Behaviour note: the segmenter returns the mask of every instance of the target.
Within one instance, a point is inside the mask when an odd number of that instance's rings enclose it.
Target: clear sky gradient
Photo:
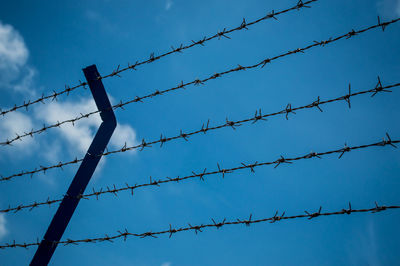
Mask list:
[[[0,107],[4,109],[79,82],[84,80],[82,68],[95,63],[101,74],[108,74],[118,66],[148,58],[151,53],[160,54],[180,45],[212,35],[221,30],[238,26],[244,17],[249,21],[296,4],[297,0],[242,0],[194,1],[172,0],[130,1],[2,1],[0,11]],[[324,211],[342,210],[352,203],[353,208],[372,208],[375,202],[387,205],[400,205],[400,152],[392,147],[375,147],[344,154],[341,159],[334,155],[282,165],[258,167],[255,173],[243,169],[227,176],[208,176],[203,182],[196,179],[137,190],[133,197],[127,192],[81,201],[62,239],[77,239],[111,235],[125,228],[134,233],[164,230],[172,227],[209,223],[213,217],[216,221],[243,219],[252,214],[254,219],[272,216],[276,210],[291,215],[317,211],[321,205]],[[119,125],[108,148],[113,149],[159,138],[161,134],[170,136],[197,129],[210,118],[210,125],[224,124],[226,119],[239,120],[252,116],[260,107],[263,114],[282,110],[290,102],[293,107],[311,103],[319,97],[324,100],[345,95],[351,82],[353,92],[375,88],[378,74],[384,85],[400,82],[400,22],[384,30],[375,29],[355,37],[277,60],[265,67],[229,74],[200,86],[194,86],[127,106],[115,111]],[[400,265],[400,211],[391,210],[376,214],[355,214],[255,224],[248,227],[240,225],[206,229],[201,233],[187,232],[156,238],[131,238],[102,243],[58,246],[50,265],[115,265],[168,266],[193,265]],[[296,157],[313,151],[320,152],[380,141],[387,131],[393,139],[400,140],[400,90],[394,87],[393,92],[354,97],[351,110],[344,101],[322,106],[323,113],[315,109],[301,110],[286,119],[282,114],[254,124],[249,123],[234,130],[227,128],[191,137],[187,142],[181,139],[167,143],[103,158],[87,189],[148,182],[150,176],[154,179],[189,175],[192,171],[215,170],[218,164],[227,169],[241,164],[277,160],[279,156]],[[377,23],[377,16],[389,20],[400,16],[400,0],[319,0],[308,9],[286,13],[276,20],[267,20],[218,40],[175,54],[103,82],[114,104],[189,81],[242,65],[250,65],[285,52]],[[5,176],[21,171],[82,157],[91,141],[100,119],[95,117],[51,130],[0,149],[0,174]],[[35,105],[27,111],[21,110],[0,118],[0,141],[13,137],[18,133],[74,117],[78,114],[95,110],[89,91],[81,88],[55,102]],[[60,197],[65,193],[77,169],[75,164],[36,175],[19,177],[0,184],[0,209]],[[32,242],[42,238],[58,205],[0,215],[0,242]],[[37,249],[0,249],[0,265],[27,265]]]

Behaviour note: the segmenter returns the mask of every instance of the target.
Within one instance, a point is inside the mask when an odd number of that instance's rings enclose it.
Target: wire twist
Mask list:
[[[356,35],[378,27],[382,27],[397,22],[400,18],[389,22],[381,23],[379,19],[377,24],[358,31],[353,30],[347,33],[333,39],[331,38],[325,41],[318,42],[314,41],[314,43],[304,48],[299,48],[279,55],[274,57],[265,59],[253,65],[245,66],[238,65],[238,67],[214,74],[202,80],[198,79],[185,83],[182,82],[178,85],[174,87],[160,91],[156,90],[152,93],[141,97],[137,96],[134,99],[119,103],[112,106],[114,110],[119,108],[123,109],[124,106],[132,103],[143,102],[144,99],[151,98],[173,91],[181,89],[186,89],[186,86],[191,85],[202,85],[209,81],[223,76],[227,74],[240,71],[259,67],[263,68],[266,64],[283,57],[301,52],[303,53],[307,50],[317,46],[324,46],[329,43],[337,41],[346,37],[346,39]],[[42,128],[28,132],[21,134],[16,133],[16,137],[0,142],[0,145],[10,145],[14,142],[28,136],[33,137],[34,134],[39,134],[49,129],[59,127],[64,124],[68,123],[72,123],[72,126],[77,121],[91,116],[100,112],[99,110],[83,114],[74,118],[53,124],[48,126],[44,125]]]
[[[185,50],[197,46],[204,46],[205,43],[216,38],[219,40],[223,37],[227,39],[230,39],[227,34],[245,29],[248,30],[250,26],[272,18],[277,20],[276,16],[295,10],[299,10],[305,8],[310,8],[309,4],[310,4],[319,0],[311,0],[306,2],[300,1],[295,5],[275,13],[273,9],[271,13],[247,23],[243,17],[243,20],[239,26],[229,29],[226,28],[209,37],[204,37],[197,41],[192,41],[186,45],[180,44],[180,47],[175,48],[171,45],[171,50],[155,57],[154,52],[150,54],[149,59],[138,61],[134,64],[129,64],[121,69],[119,64],[110,74],[98,77],[99,79],[103,79],[116,76],[120,77],[121,73],[128,70],[136,70],[139,66],[157,61],[158,60],[171,54],[180,53]],[[66,85],[64,90],[57,92],[54,89],[52,94],[46,95],[42,94],[42,96],[35,100],[29,100],[20,105],[15,105],[12,108],[4,110],[0,110],[0,116],[4,116],[8,113],[16,111],[24,108],[28,111],[28,107],[37,103],[45,103],[45,100],[51,99],[52,101],[57,100],[57,97],[61,95],[69,95],[69,93],[81,87],[85,89],[88,83],[79,81],[79,84],[72,87]]]
[[[164,144],[164,143],[182,138],[186,141],[192,136],[203,133],[206,134],[207,132],[227,127],[235,128],[245,123],[251,122],[253,124],[261,120],[266,121],[267,116],[268,117],[284,114],[287,120],[289,113],[295,114],[295,111],[305,109],[318,108],[321,112],[322,110],[320,106],[325,104],[343,100],[347,102],[351,109],[350,98],[356,96],[369,93],[372,93],[372,97],[381,92],[393,92],[388,89],[400,87],[400,83],[397,83],[383,87],[380,79],[378,76],[378,84],[372,89],[366,90],[354,93],[351,93],[351,88],[349,84],[349,93],[342,96],[324,101],[321,102],[318,95],[317,101],[314,101],[310,104],[294,108],[292,108],[290,103],[283,110],[276,112],[263,115],[261,109],[255,111],[255,115],[245,119],[234,121],[229,121],[227,117],[225,123],[211,127],[209,126],[210,120],[207,121],[207,123],[203,123],[201,129],[185,133],[181,129],[179,134],[172,137],[166,137],[161,134],[159,139],[147,142],[143,139],[141,143],[133,146],[127,147],[126,143],[121,149],[106,152],[100,155],[105,156],[112,154],[124,152],[137,149],[141,151],[146,147],[151,147],[151,145],[160,143],[161,148]],[[80,163],[84,158],[75,158],[74,160],[67,162],[59,162],[58,164],[49,166],[42,166],[29,171],[25,171],[7,176],[0,175],[0,182],[10,180],[16,177],[27,175],[33,176],[35,174],[41,172],[46,173],[47,170],[58,168],[63,169],[64,166]]]
[[[162,184],[174,182],[178,183],[181,181],[198,178],[199,181],[205,181],[205,177],[213,175],[221,174],[222,178],[225,178],[225,175],[239,170],[250,169],[251,173],[255,173],[255,168],[262,166],[273,165],[275,169],[282,164],[291,164],[296,161],[300,160],[316,158],[320,159],[324,156],[332,154],[339,154],[339,159],[347,152],[349,152],[353,150],[384,146],[388,145],[397,148],[396,144],[400,142],[399,140],[392,140],[390,136],[386,132],[386,137],[381,141],[374,143],[350,147],[345,144],[343,148],[318,153],[314,152],[311,152],[301,156],[289,158],[281,156],[275,160],[263,162],[242,163],[238,166],[230,168],[221,168],[220,163],[217,164],[217,169],[208,172],[206,168],[199,172],[192,171],[191,175],[181,177],[179,176],[174,178],[168,177],[157,179],[150,177],[149,182],[140,184],[130,185],[126,182],[124,186],[116,187],[115,185],[102,188],[96,191],[93,187],[92,193],[85,194],[81,194],[76,197],[80,198],[89,199],[95,197],[98,200],[99,195],[110,194],[117,196],[117,193],[124,191],[129,191],[133,197],[133,194],[136,189],[155,186],[160,187]],[[37,207],[47,205],[49,206],[55,203],[61,202],[63,198],[57,199],[53,199],[47,198],[47,200],[42,202],[36,202],[25,205],[21,204],[15,207],[10,207],[0,210],[0,213],[4,213],[13,211],[15,213],[25,209],[31,210]],[[63,197],[69,197],[67,194]]]
[[[160,231],[151,231],[140,233],[131,233],[126,229],[122,230],[118,230],[116,234],[112,235],[104,234],[104,236],[93,238],[77,239],[79,240],[68,239],[57,242],[53,242],[50,244],[59,244],[68,245],[72,244],[77,245],[83,243],[96,243],[108,241],[111,242],[116,239],[122,239],[126,241],[128,237],[135,237],[142,238],[151,237],[156,238],[161,235],[168,235],[170,239],[175,233],[189,231],[193,231],[197,234],[203,232],[202,230],[212,228],[220,229],[222,227],[226,225],[242,225],[249,226],[253,224],[266,222],[273,223],[279,222],[285,220],[291,220],[305,218],[309,220],[324,216],[349,215],[353,213],[379,213],[381,212],[400,208],[400,205],[392,205],[388,206],[382,205],[378,205],[375,201],[375,206],[371,208],[355,209],[352,208],[351,203],[349,203],[348,208],[329,212],[322,212],[322,207],[320,206],[318,210],[314,212],[304,211],[304,213],[288,216],[284,210],[279,216],[279,211],[276,211],[274,215],[266,218],[255,219],[251,213],[247,218],[235,219],[229,221],[225,218],[217,223],[215,219],[211,218],[211,223],[204,223],[196,225],[191,225],[189,222],[187,226],[173,228],[171,224],[169,224],[168,228]],[[27,248],[34,246],[38,246],[40,243],[38,239],[36,242],[26,243],[17,243],[14,241],[11,243],[7,243],[0,245],[0,249],[13,248]]]

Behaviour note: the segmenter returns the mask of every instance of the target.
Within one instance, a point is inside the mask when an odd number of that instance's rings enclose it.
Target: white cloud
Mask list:
[[[70,122],[59,127],[61,129],[56,129],[67,142],[71,153],[75,155],[77,151],[82,154],[86,152],[92,141],[95,134],[101,123],[101,119],[98,113],[78,121],[73,126]],[[46,124],[54,124],[60,121],[67,120],[78,116],[82,113],[88,113],[97,109],[93,99],[82,99],[77,102],[54,102],[40,106],[35,109],[35,115],[38,120],[45,121]],[[125,145],[130,146],[137,144],[136,133],[129,125],[124,125],[118,124],[116,129],[110,141],[110,145],[115,148],[121,148]]]
[[[387,18],[391,19],[400,16],[400,0],[379,0],[377,4],[379,14],[385,18]]]
[[[26,94],[27,92],[30,96],[34,95],[34,91],[31,87],[33,79],[35,75],[35,70],[26,64],[29,56],[29,52],[21,35],[10,25],[4,24],[0,21],[0,89],[12,90]]]
[[[17,92],[24,93],[22,94],[27,94],[31,97],[35,96],[36,92],[33,88],[33,82],[36,75],[36,70],[31,67],[27,66],[25,68],[21,70],[21,79],[12,86],[13,89]]]
[[[170,266],[173,264],[170,262],[165,262],[160,265],[162,266]]]
[[[59,145],[52,145],[47,143],[48,148],[43,149],[46,159],[52,162],[59,162],[59,152],[62,142],[65,142],[71,157],[81,157],[85,154],[91,143],[102,121],[99,114],[95,114],[76,122],[74,126],[70,123],[67,123],[54,130],[62,138],[52,142]],[[77,117],[82,113],[88,113],[97,110],[94,100],[89,98],[74,102],[52,102],[48,104],[40,106],[35,109],[35,115],[38,120],[44,121],[48,124],[54,124],[61,121]],[[121,149],[124,145],[131,146],[138,144],[134,129],[128,125],[118,124],[112,136],[109,145],[114,149]],[[106,158],[102,158],[97,168],[93,178],[97,179],[106,162]],[[127,152],[131,155],[136,154],[135,152]]]
[[[44,159],[45,159],[52,164],[56,164],[58,162],[62,160],[63,151],[62,147],[62,143],[59,138],[49,142],[45,141],[41,141],[40,146]],[[47,140],[49,139],[48,137]]]
[[[0,120],[0,134],[2,143],[7,139],[11,139],[15,137],[17,132],[20,136],[24,132],[29,132],[33,128],[33,124],[31,118],[24,114],[18,111],[7,114],[7,117]],[[32,138],[26,137],[14,142],[13,141],[12,145],[18,148],[25,148],[26,146],[34,143]]]
[[[97,109],[93,100],[83,99],[77,102],[51,102],[44,105],[40,106],[35,109],[35,115],[37,119],[43,121],[47,124],[52,124],[80,116],[80,113],[87,113]],[[95,132],[101,123],[101,118],[97,115],[93,115],[88,118],[85,118],[75,123],[75,127],[70,123],[65,124],[60,127],[60,129],[54,129],[71,145],[67,145],[71,147],[73,152],[77,151],[83,154],[87,150],[91,142]]]
[[[4,24],[0,22],[0,68],[11,68],[15,69],[25,65],[29,55],[28,49],[26,47],[23,39],[17,31],[10,25]]]
[[[138,142],[136,136],[136,132],[128,125],[126,125],[118,124],[116,129],[110,141],[111,145],[117,148],[121,148],[122,147],[126,144],[128,146],[133,146],[138,144]]]
[[[173,5],[173,1],[171,0],[166,0],[165,9],[166,10],[168,11],[172,6]]]
[[[4,214],[0,214],[0,239],[5,235],[7,234],[6,225],[6,221],[5,216]]]
[[[24,153],[25,157],[34,152],[39,156],[52,163],[56,163],[64,158],[65,152],[69,153],[69,157],[80,157],[84,155],[101,123],[99,114],[84,118],[76,122],[74,126],[70,123],[66,123],[59,128],[52,129],[43,134],[45,139],[36,133],[33,138],[25,137],[12,143],[15,147],[6,148],[0,153],[20,157],[20,150],[29,146]],[[3,24],[0,20],[0,89],[5,89],[14,94],[17,92],[26,95],[32,96],[39,94],[33,86],[33,81],[36,75],[36,70],[27,64],[29,52],[21,35],[10,25]],[[12,112],[0,119],[0,142],[16,137],[16,132],[20,135],[33,129],[40,129],[44,124],[49,125],[76,117],[83,113],[89,113],[97,109],[92,97],[72,102],[48,102],[44,105],[35,105],[28,113]],[[116,149],[121,149],[124,145],[131,146],[138,144],[135,131],[128,125],[118,124],[109,144]],[[90,12],[86,15],[92,20],[97,20],[101,18],[98,13]],[[100,170],[106,160],[102,159],[99,166]],[[126,154],[134,154],[132,151]],[[6,157],[0,155],[0,159]]]

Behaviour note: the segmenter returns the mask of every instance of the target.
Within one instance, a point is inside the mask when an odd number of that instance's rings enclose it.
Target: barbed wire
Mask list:
[[[223,179],[226,174],[232,173],[239,170],[250,169],[251,173],[255,173],[255,168],[261,166],[274,165],[275,168],[284,163],[291,164],[295,161],[306,159],[317,158],[335,153],[339,153],[339,159],[347,152],[354,150],[372,147],[389,145],[396,148],[395,144],[400,142],[399,140],[392,140],[386,132],[386,138],[379,142],[357,146],[350,147],[345,144],[344,148],[317,153],[315,152],[308,153],[304,155],[296,157],[288,158],[281,156],[277,159],[272,161],[248,163],[242,163],[238,166],[230,168],[222,168],[218,162],[217,169],[209,172],[205,167],[201,172],[197,173],[193,171],[191,175],[181,177],[179,176],[175,178],[167,177],[158,180],[151,177],[148,183],[146,183],[131,185],[125,182],[125,186],[117,187],[114,185],[105,189],[102,188],[96,191],[93,187],[92,193],[78,195],[77,198],[82,199],[88,199],[94,197],[98,200],[98,196],[105,194],[112,194],[117,196],[117,193],[124,191],[130,191],[132,195],[135,189],[146,187],[157,186],[166,183],[175,182],[179,183],[181,181],[190,179],[199,178],[199,181],[205,181],[204,177],[212,175],[221,174]],[[40,206],[48,205],[49,206],[55,203],[63,201],[61,199],[52,199],[48,198],[46,201],[40,202],[36,202],[26,205],[21,204],[16,207],[10,207],[0,210],[0,213],[5,213],[13,211],[15,213],[28,208],[31,210]],[[63,197],[70,197],[68,194]]]
[[[151,145],[160,143],[160,148],[165,143],[173,140],[182,139],[188,142],[188,138],[194,135],[201,134],[201,133],[206,134],[207,132],[227,127],[235,129],[245,123],[251,122],[253,124],[261,120],[266,121],[267,117],[275,116],[284,114],[287,120],[289,118],[289,114],[295,114],[295,111],[306,109],[316,108],[323,112],[320,106],[326,104],[338,101],[345,101],[351,109],[351,97],[365,94],[372,93],[372,97],[381,92],[393,92],[388,89],[400,87],[400,83],[390,84],[392,85],[383,86],[380,78],[378,75],[378,81],[375,87],[372,89],[351,93],[351,86],[349,83],[348,94],[335,98],[321,101],[319,95],[316,100],[309,104],[297,107],[293,107],[289,102],[283,110],[263,115],[261,109],[256,110],[255,115],[241,120],[231,121],[227,118],[225,123],[214,126],[210,126],[210,119],[207,123],[203,123],[200,129],[185,133],[181,129],[179,134],[172,137],[166,137],[161,134],[160,139],[154,140],[147,142],[143,139],[141,144],[128,147],[126,144],[120,149],[106,152],[101,154],[101,156],[106,156],[112,154],[138,149],[142,150],[146,147],[151,147]],[[7,181],[16,177],[27,175],[33,176],[35,174],[41,172],[45,173],[48,170],[58,168],[63,169],[63,166],[75,164],[81,162],[84,158],[75,158],[74,160],[67,162],[59,162],[58,164],[49,166],[40,166],[40,168],[28,171],[22,171],[18,173],[7,176],[0,175],[0,181]]]
[[[248,30],[248,27],[269,19],[273,19],[277,20],[277,16],[287,13],[294,10],[299,10],[305,8],[310,8],[310,4],[319,0],[304,1],[300,0],[297,4],[289,8],[276,12],[273,10],[266,15],[250,22],[246,22],[245,17],[239,26],[229,29],[226,28],[209,37],[204,37],[197,41],[191,40],[191,43],[186,45],[180,44],[180,47],[175,48],[171,45],[171,51],[163,53],[157,56],[154,55],[154,51],[147,60],[138,61],[134,64],[128,63],[127,67],[120,68],[120,64],[109,74],[100,77],[97,79],[103,79],[116,76],[120,77],[119,74],[128,70],[136,70],[139,66],[157,61],[158,60],[169,55],[177,53],[181,53],[185,50],[197,46],[204,46],[206,42],[216,39],[220,40],[223,36],[226,40],[231,38],[227,34],[245,29]],[[57,92],[54,89],[52,94],[46,95],[42,94],[42,96],[35,100],[29,100],[20,105],[15,105],[11,108],[6,110],[0,110],[0,116],[4,116],[8,113],[16,111],[24,108],[28,111],[28,107],[37,103],[45,103],[45,100],[51,99],[52,101],[57,100],[57,97],[64,94],[69,95],[69,93],[81,87],[86,89],[88,83],[79,81],[79,84],[72,87],[65,85],[65,89]]]
[[[187,89],[184,87],[191,85],[203,85],[207,82],[230,73],[236,72],[248,69],[251,69],[259,67],[263,68],[266,64],[278,59],[284,57],[301,52],[302,53],[307,50],[317,46],[324,46],[327,44],[340,40],[344,38],[348,38],[375,28],[380,27],[384,30],[389,24],[394,23],[400,20],[400,18],[387,22],[381,23],[381,22],[378,16],[378,24],[358,31],[353,30],[343,35],[320,42],[314,41],[314,43],[303,48],[299,48],[276,56],[271,58],[264,59],[256,64],[245,66],[237,65],[239,66],[222,72],[216,73],[208,77],[201,80],[200,79],[196,79],[189,82],[183,83],[183,81],[177,86],[167,89],[161,91],[157,90],[150,94],[141,97],[137,96],[134,99],[119,103],[112,106],[114,110],[119,108],[124,109],[123,107],[132,103],[143,102],[144,99],[152,98],[173,91],[181,89]],[[87,118],[100,112],[99,110],[83,114],[74,118],[60,122],[47,126],[44,124],[42,128],[28,132],[21,134],[16,133],[16,137],[0,142],[2,146],[10,145],[14,142],[28,136],[33,137],[34,134],[39,134],[49,129],[59,127],[64,124],[68,123],[72,123],[72,126],[76,122],[84,118]]]
[[[255,219],[252,213],[248,217],[239,219],[239,218],[228,221],[226,218],[219,222],[215,221],[218,219],[211,218],[211,223],[192,225],[190,223],[186,226],[175,228],[170,224],[168,229],[165,229],[161,231],[151,231],[140,233],[131,233],[126,229],[117,231],[117,233],[110,236],[106,234],[102,237],[90,238],[74,240],[70,239],[57,242],[49,242],[49,244],[61,244],[68,245],[73,244],[77,245],[81,243],[96,243],[108,241],[111,242],[116,239],[123,239],[125,242],[128,237],[135,237],[142,238],[151,237],[156,238],[160,235],[169,235],[169,239],[176,233],[187,231],[193,231],[197,234],[203,232],[202,229],[214,228],[219,229],[226,225],[238,225],[242,224],[248,226],[252,224],[268,222],[273,223],[279,222],[285,220],[290,220],[304,218],[311,220],[318,217],[325,216],[342,215],[346,214],[349,215],[353,213],[377,213],[393,209],[399,209],[400,205],[389,205],[391,206],[379,205],[376,201],[374,207],[370,208],[357,209],[353,209],[351,204],[349,201],[348,209],[344,209],[328,212],[322,212],[322,206],[319,207],[318,211],[312,212],[305,210],[303,213],[290,216],[286,216],[286,212],[284,210],[279,216],[279,211],[276,211],[274,215],[266,218]],[[38,239],[36,242],[26,243],[17,243],[14,241],[11,243],[7,243],[0,245],[0,249],[13,248],[21,247],[26,249],[32,246],[38,246],[40,243]]]

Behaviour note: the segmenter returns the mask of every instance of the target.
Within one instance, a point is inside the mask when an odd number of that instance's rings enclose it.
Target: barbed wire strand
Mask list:
[[[235,129],[245,123],[252,122],[252,125],[258,121],[267,121],[265,118],[284,114],[287,120],[289,118],[289,114],[295,114],[295,111],[305,109],[318,108],[322,113],[322,110],[320,106],[326,104],[338,101],[345,101],[351,109],[351,97],[370,93],[373,98],[377,93],[386,92],[388,93],[393,92],[389,89],[400,87],[400,83],[396,83],[388,86],[383,86],[380,78],[378,75],[378,82],[374,88],[354,93],[351,93],[351,86],[349,83],[348,94],[335,98],[321,101],[319,95],[316,100],[309,104],[297,107],[293,107],[290,103],[283,109],[277,112],[266,114],[263,115],[261,109],[256,110],[255,115],[241,120],[231,121],[227,118],[225,123],[214,126],[210,126],[210,119],[207,123],[203,123],[200,129],[185,133],[181,129],[179,134],[172,137],[166,137],[161,134],[159,139],[147,142],[143,139],[140,144],[128,147],[126,144],[120,149],[106,152],[101,154],[101,156],[106,156],[112,154],[124,152],[137,149],[143,150],[146,147],[151,147],[151,145],[160,143],[160,147],[162,147],[164,143],[174,140],[181,139],[188,141],[189,137],[202,133],[205,134],[209,131],[211,131],[228,127]],[[32,176],[37,173],[41,172],[46,173],[47,170],[58,168],[63,170],[63,166],[75,164],[80,162],[84,159],[75,158],[74,160],[66,162],[59,162],[58,164],[49,166],[42,166],[29,171],[25,171],[7,176],[0,175],[0,182],[8,181],[16,177],[28,175]]]
[[[207,171],[207,168],[197,173],[193,171],[191,175],[181,177],[179,176],[175,178],[168,177],[161,179],[155,179],[151,177],[148,183],[130,185],[126,182],[124,186],[117,188],[114,183],[112,187],[102,188],[98,190],[92,189],[93,192],[88,194],[81,194],[76,197],[86,199],[96,197],[97,201],[100,195],[107,194],[112,194],[116,196],[120,191],[130,191],[133,197],[134,190],[139,188],[159,186],[162,184],[174,182],[179,183],[180,181],[199,178],[199,181],[204,181],[206,176],[221,174],[223,179],[227,173],[229,174],[239,170],[250,169],[251,173],[255,173],[255,168],[261,166],[274,165],[275,168],[284,163],[291,164],[296,161],[305,159],[318,158],[332,154],[340,154],[338,158],[340,159],[345,153],[354,150],[363,149],[371,147],[384,146],[389,145],[396,148],[395,144],[400,142],[399,140],[392,140],[390,136],[386,132],[386,138],[379,142],[357,146],[350,147],[345,144],[343,148],[318,153],[312,152],[301,156],[290,158],[286,158],[282,156],[275,160],[266,162],[242,163],[238,166],[231,168],[222,168],[218,162],[217,169],[213,171]],[[0,210],[0,213],[14,212],[15,213],[25,209],[31,210],[40,206],[48,205],[49,206],[55,203],[63,201],[60,199],[52,199],[48,198],[46,201],[40,202],[36,202],[26,205],[19,205],[16,207],[10,207]],[[68,194],[63,197],[70,197]]]
[[[356,35],[378,27],[386,28],[389,24],[394,23],[400,20],[400,18],[398,19],[381,23],[380,19],[378,19],[378,24],[358,31],[352,31],[335,38],[330,38],[327,40],[319,42],[315,41],[310,45],[303,48],[299,48],[276,56],[274,57],[265,59],[253,65],[245,66],[237,65],[239,66],[222,72],[216,73],[208,77],[201,80],[200,79],[196,79],[189,82],[183,83],[183,81],[177,86],[167,89],[161,91],[157,90],[150,94],[141,97],[137,96],[134,99],[119,103],[112,106],[114,110],[119,108],[124,109],[123,107],[132,103],[143,102],[144,99],[151,98],[180,89],[186,89],[186,86],[193,85],[204,85],[206,82],[231,73],[259,67],[263,68],[266,64],[278,59],[301,52],[302,53],[307,50],[317,46],[324,46],[327,44],[346,38],[350,38]],[[97,110],[92,112],[84,114],[81,114],[75,118],[70,119],[47,126],[44,124],[42,128],[35,130],[32,129],[30,132],[25,132],[22,134],[15,133],[17,137],[0,142],[0,145],[4,146],[9,145],[16,141],[29,136],[33,137],[34,134],[39,134],[49,129],[59,127],[64,124],[68,123],[72,123],[72,126],[76,122],[84,118],[87,118],[101,111]]]
[[[211,223],[192,225],[188,222],[188,226],[174,228],[170,223],[168,228],[161,231],[151,231],[140,233],[131,233],[126,229],[117,231],[117,233],[113,235],[106,234],[103,236],[94,238],[78,239],[79,240],[68,239],[57,242],[51,242],[48,244],[59,244],[68,245],[72,244],[77,245],[83,243],[87,243],[112,242],[116,239],[123,239],[125,242],[128,237],[135,237],[142,238],[151,237],[156,238],[161,235],[168,235],[170,239],[175,233],[187,231],[194,231],[196,235],[202,232],[203,229],[214,228],[219,229],[226,225],[238,225],[242,224],[248,226],[252,224],[268,222],[273,223],[279,222],[285,220],[290,220],[304,218],[311,220],[315,218],[323,216],[344,215],[344,214],[349,215],[353,213],[381,213],[379,212],[395,209],[399,209],[400,205],[389,205],[391,206],[379,205],[376,201],[374,207],[370,208],[357,209],[353,209],[351,204],[349,201],[348,209],[344,209],[328,212],[322,212],[322,206],[319,207],[318,211],[313,212],[305,210],[304,213],[288,216],[284,210],[279,216],[279,211],[276,211],[274,215],[267,218],[254,219],[253,213],[248,217],[239,219],[239,218],[228,221],[225,217],[222,221],[218,222],[213,218],[211,218]],[[26,243],[17,243],[14,241],[11,243],[7,243],[0,245],[0,249],[13,248],[21,247],[27,249],[32,246],[38,246],[40,243],[38,239],[36,242]]]
[[[99,77],[99,79],[103,79],[116,76],[120,77],[121,73],[128,70],[136,70],[139,66],[157,61],[158,60],[169,55],[177,53],[181,53],[185,50],[197,46],[204,46],[206,42],[216,39],[220,40],[223,36],[226,40],[231,38],[227,34],[245,29],[248,30],[248,27],[269,19],[273,19],[277,20],[277,16],[287,13],[291,11],[298,10],[305,8],[311,8],[310,4],[319,0],[304,1],[300,0],[297,4],[289,8],[276,12],[273,10],[266,15],[250,22],[246,22],[245,17],[239,26],[229,29],[226,28],[209,37],[204,37],[197,41],[191,40],[190,44],[185,45],[181,44],[175,49],[172,45],[170,51],[161,54],[157,56],[154,55],[154,51],[147,60],[138,61],[134,64],[128,63],[127,67],[120,68],[120,64],[109,74]],[[56,98],[61,95],[68,95],[73,91],[81,87],[86,89],[88,83],[79,81],[79,84],[71,87],[65,84],[65,89],[57,92],[54,89],[52,94],[46,95],[42,94],[42,96],[35,100],[29,100],[20,105],[15,105],[11,108],[6,110],[0,110],[0,116],[4,116],[8,113],[16,111],[23,108],[27,110],[29,106],[39,103],[45,103],[45,100],[49,100],[53,101],[58,99]]]

